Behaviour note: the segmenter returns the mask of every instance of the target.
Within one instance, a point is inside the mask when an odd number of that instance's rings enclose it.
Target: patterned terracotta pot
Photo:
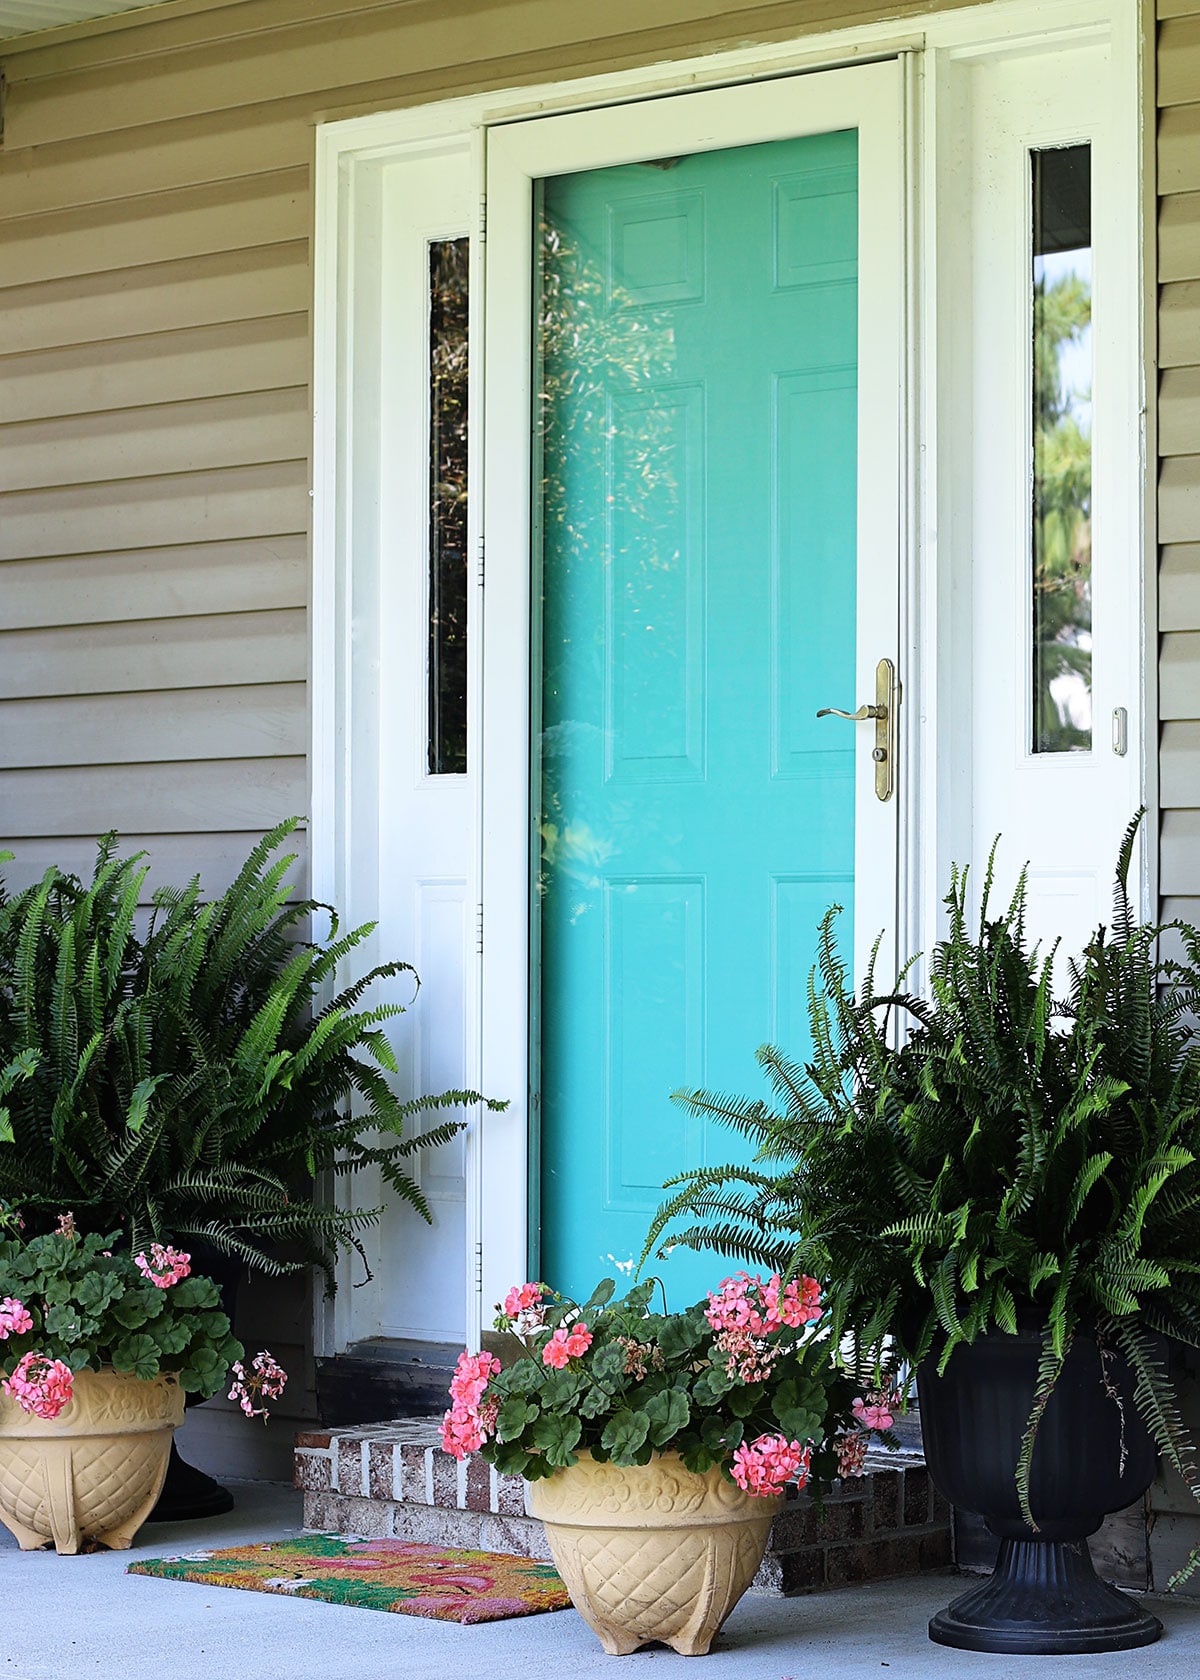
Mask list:
[[[76,1554],[84,1540],[98,1541],[111,1549],[126,1549],[157,1499],[164,1477],[174,1429],[183,1421],[184,1397],[175,1376],[164,1376],[148,1381],[107,1369],[79,1371],[74,1378],[74,1398],[55,1420],[44,1420],[26,1413],[10,1398],[0,1392],[0,1518],[24,1550],[39,1548],[52,1539],[58,1554]]]
[[[716,1467],[702,1475],[687,1470],[676,1453],[664,1453],[643,1467],[623,1468],[582,1455],[577,1465],[529,1485],[530,1510],[543,1521],[553,1557],[575,1606],[610,1654],[625,1655],[652,1641],[662,1641],[684,1655],[706,1654],[717,1631],[751,1582],[762,1559],[771,1524],[783,1497],[751,1497],[727,1481]]]

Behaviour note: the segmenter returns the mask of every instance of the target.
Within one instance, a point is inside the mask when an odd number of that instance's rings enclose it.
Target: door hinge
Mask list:
[[[484,912],[482,903],[478,903],[476,918],[476,946],[477,954],[482,955],[484,946],[484,935],[483,930]]]
[[[483,589],[485,582],[485,537],[481,534],[477,537],[477,574],[479,587]]]
[[[475,1244],[475,1287],[477,1291],[482,1291],[483,1283],[483,1242],[478,1240]]]
[[[478,228],[478,237],[481,243],[486,243],[487,227],[487,200],[486,195],[481,195]]]

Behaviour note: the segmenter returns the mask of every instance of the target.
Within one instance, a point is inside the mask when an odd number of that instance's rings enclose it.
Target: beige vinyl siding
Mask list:
[[[1164,914],[1196,921],[1200,912],[1200,0],[1160,0],[1156,67],[1158,102],[1157,162],[1159,315],[1158,320],[1158,535],[1161,546],[1158,583],[1159,677],[1159,786],[1161,817],[1159,872]]]

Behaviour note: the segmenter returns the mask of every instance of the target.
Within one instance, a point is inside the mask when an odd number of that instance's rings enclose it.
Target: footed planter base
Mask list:
[[[782,1498],[751,1497],[727,1481],[716,1467],[702,1476],[687,1470],[676,1453],[664,1453],[642,1468],[596,1463],[585,1453],[576,1466],[530,1485],[530,1512],[543,1520],[552,1555],[575,1606],[609,1654],[624,1655],[657,1640],[684,1655],[706,1654],[720,1626],[749,1586],[761,1561],[772,1522]]]
[[[147,1381],[107,1370],[76,1372],[73,1399],[56,1419],[41,1419],[24,1412],[14,1400],[0,1394],[0,1519],[25,1551],[41,1547],[52,1540],[58,1553],[76,1554],[86,1540],[125,1550],[160,1495],[174,1430],[183,1421],[183,1395],[174,1376]]]
[[[1136,1405],[1135,1376],[1125,1359],[1084,1330],[1076,1334],[1040,1422],[1031,1463],[1029,1501],[1037,1528],[1025,1521],[1018,1498],[1015,1475],[1036,1392],[1043,1321],[1025,1311],[1014,1336],[994,1331],[954,1350],[941,1377],[930,1359],[918,1369],[918,1386],[926,1454],[931,1477],[951,1504],[982,1516],[1001,1544],[994,1576],[954,1601],[929,1624],[930,1637],[939,1643],[976,1651],[1032,1655],[1113,1652],[1152,1643],[1163,1632],[1159,1621],[1136,1602],[1096,1578],[1087,1543],[1107,1513],[1124,1509],[1143,1495],[1155,1476],[1157,1458],[1154,1442]]]
[[[1161,1622],[1135,1600],[1096,1577],[1086,1540],[1062,1542],[1004,1539],[993,1575],[931,1618],[929,1636],[940,1644],[973,1651],[1034,1655],[1078,1654],[1123,1650],[1153,1643],[1163,1633]]]

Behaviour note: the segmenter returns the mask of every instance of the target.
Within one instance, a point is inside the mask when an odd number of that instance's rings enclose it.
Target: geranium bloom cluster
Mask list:
[[[268,1417],[269,1409],[264,1405],[254,1403],[265,1398],[274,1400],[281,1397],[287,1380],[286,1372],[265,1349],[254,1356],[248,1373],[242,1361],[234,1361],[230,1369],[234,1379],[228,1395],[229,1400],[236,1400],[247,1417]]]
[[[783,1436],[763,1434],[750,1444],[743,1443],[735,1450],[731,1473],[734,1481],[744,1491],[754,1496],[776,1495],[794,1479],[801,1488],[807,1483],[811,1456],[811,1446],[788,1440]]]
[[[661,1347],[654,1343],[642,1343],[632,1336],[621,1335],[615,1339],[625,1350],[624,1374],[639,1382],[644,1380],[650,1370],[661,1371],[666,1366]]]
[[[751,1276],[743,1272],[725,1279],[718,1293],[709,1292],[708,1322],[718,1331],[737,1329],[759,1336],[785,1327],[798,1328],[821,1317],[820,1284],[807,1275],[784,1284],[779,1274],[773,1274],[764,1285],[760,1275]]]
[[[533,1335],[545,1327],[546,1310],[543,1301],[545,1287],[541,1283],[527,1282],[508,1291],[496,1322],[496,1329],[510,1331],[523,1339]]]
[[[0,1301],[0,1340],[6,1340],[11,1335],[24,1335],[33,1328],[33,1317],[19,1299],[9,1296]]]
[[[866,1455],[869,1443],[869,1435],[864,1431],[850,1431],[836,1437],[833,1444],[838,1457],[838,1475],[841,1479],[860,1477],[864,1473]]]
[[[55,1419],[73,1398],[73,1377],[70,1367],[63,1362],[32,1351],[23,1356],[12,1373],[0,1386],[26,1412],[46,1420]]]
[[[543,1363],[549,1367],[559,1369],[565,1368],[571,1359],[581,1357],[586,1353],[592,1342],[592,1334],[583,1324],[570,1327],[561,1326],[555,1330],[542,1351]]]
[[[774,1274],[764,1283],[758,1274],[752,1277],[744,1272],[725,1279],[718,1292],[709,1292],[708,1323],[718,1332],[713,1345],[725,1357],[729,1374],[746,1384],[767,1381],[777,1359],[777,1349],[764,1338],[784,1328],[797,1329],[820,1317],[820,1287],[816,1280],[805,1276],[784,1284],[779,1274]]]
[[[478,1450],[494,1431],[497,1409],[495,1402],[484,1401],[484,1394],[491,1377],[501,1370],[500,1360],[485,1352],[473,1355],[464,1350],[459,1356],[450,1387],[452,1406],[444,1415],[439,1432],[443,1448],[459,1460]]]
[[[894,1421],[893,1409],[898,1403],[897,1395],[891,1390],[883,1389],[870,1392],[865,1398],[856,1398],[853,1403],[853,1414],[864,1430],[886,1431],[892,1428]]]
[[[190,1254],[158,1243],[152,1243],[149,1260],[144,1252],[135,1255],[135,1264],[147,1280],[160,1289],[166,1289],[190,1275]]]

